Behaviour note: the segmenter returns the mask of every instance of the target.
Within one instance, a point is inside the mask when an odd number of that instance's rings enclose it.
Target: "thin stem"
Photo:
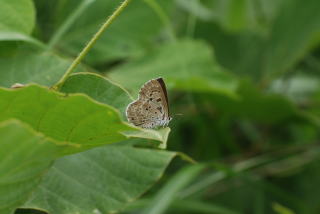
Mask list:
[[[62,37],[68,30],[77,19],[83,12],[84,10],[88,8],[89,5],[95,1],[96,0],[83,0],[81,4],[77,7],[61,26],[52,37],[49,42],[47,50],[51,50],[58,42]]]
[[[63,85],[66,80],[71,74],[75,69],[76,67],[82,60],[97,41],[104,31],[112,24],[115,19],[123,10],[129,4],[131,0],[124,0],[120,5],[113,13],[104,23],[84,48],[79,54],[69,67],[63,76],[52,88],[55,90],[59,90],[59,88]]]

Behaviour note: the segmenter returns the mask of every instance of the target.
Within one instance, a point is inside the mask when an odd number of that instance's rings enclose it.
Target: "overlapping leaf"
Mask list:
[[[41,134],[35,132],[28,126],[18,121],[8,121],[0,123],[0,172],[0,213],[7,214],[11,213],[20,205],[24,203],[33,190],[38,184],[43,173],[47,170],[54,159],[59,156],[63,149],[62,145],[60,146],[52,140],[47,138]]]
[[[165,136],[159,132],[152,130],[144,130],[133,127],[123,122],[120,118],[118,111],[111,107],[94,101],[87,96],[83,95],[67,95],[58,93],[35,85],[24,87],[25,88],[15,90],[3,89],[0,90],[0,111],[2,112],[0,116],[0,121],[6,120],[10,118],[16,118],[31,125],[35,130],[45,134],[47,136],[59,141],[70,142],[80,145],[80,150],[90,147],[118,142],[127,139],[127,137],[139,135],[139,137],[145,136],[149,139],[153,139],[162,142],[166,141],[167,131]]]
[[[123,208],[128,203],[134,200],[149,188],[162,174],[164,170],[171,160],[175,155],[175,153],[163,151],[159,151],[135,148],[124,146],[110,146],[98,148],[74,155],[68,156],[58,160],[44,178],[38,189],[34,193],[31,199],[25,206],[35,208],[45,209],[51,213],[58,213],[62,214],[77,213],[81,214],[92,213],[111,213]]]
[[[62,87],[60,91],[67,93],[82,93],[86,94],[95,100],[112,106],[117,108],[120,112],[123,117],[125,114],[125,110],[127,106],[132,100],[127,92],[119,86],[114,84],[107,79],[99,75],[91,73],[76,73],[68,78]]]
[[[9,87],[15,83],[27,84],[30,83],[36,83],[47,86],[51,86],[59,80],[67,69],[71,62],[56,55],[48,52],[32,53],[28,52],[22,52],[17,55],[5,57],[0,57],[0,86]],[[77,71],[82,71],[81,66]]]
[[[0,32],[18,32],[26,34],[30,34],[34,26],[35,22],[35,12],[33,4],[34,3],[30,0],[1,0],[0,3],[1,7],[0,8]]]

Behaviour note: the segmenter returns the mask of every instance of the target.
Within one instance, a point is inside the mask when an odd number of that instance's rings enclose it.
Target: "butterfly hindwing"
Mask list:
[[[169,114],[167,93],[164,82],[162,78],[157,78],[159,79],[154,79],[149,81],[143,85],[139,92],[139,98],[135,101],[128,105],[126,113],[127,115],[128,121],[132,123],[137,126],[144,128],[152,128],[160,126],[166,126],[170,120]]]

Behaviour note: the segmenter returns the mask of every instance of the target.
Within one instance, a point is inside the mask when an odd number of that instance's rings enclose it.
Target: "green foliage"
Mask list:
[[[1,148],[0,153],[0,159],[1,163],[0,168],[0,179],[1,183],[0,192],[0,213],[12,213],[16,207],[21,205],[27,200],[30,193],[38,184],[42,176],[50,166],[53,160],[59,156],[64,146],[52,140],[47,138],[41,134],[34,131],[29,127],[18,121],[9,121],[5,122],[2,122],[0,126],[0,131],[1,139],[0,144]]]
[[[35,13],[34,6],[32,0],[13,0],[9,1],[5,0],[1,0],[0,2],[1,6],[0,13],[0,21],[1,19],[0,30],[2,32],[18,32],[26,34],[30,34],[32,31],[34,27],[35,23]]]
[[[164,214],[221,213],[226,214],[249,213],[298,213],[319,214],[320,149],[319,145],[320,105],[320,48],[320,4],[318,0],[143,0],[131,1],[114,20],[104,33],[92,40],[94,34],[119,5],[121,1],[107,0],[58,0],[54,1],[32,0],[0,0],[0,214],[76,213],[85,214],[119,213],[126,214],[145,213]],[[147,80],[163,77],[168,89],[171,119],[169,127],[152,130],[138,128],[128,123],[125,114],[126,106],[137,98],[139,89]],[[80,60],[73,61],[90,40],[96,42]],[[70,73],[66,73],[72,62],[81,63]],[[165,174],[164,171],[175,156],[181,157],[172,163]],[[17,83],[24,84],[18,88],[10,88]]]
[[[150,79],[159,76],[165,78],[169,88],[172,88],[191,91],[198,91],[202,92],[211,91],[220,93],[224,93],[228,95],[234,95],[234,92],[237,86],[237,81],[229,74],[222,71],[222,70],[213,59],[211,51],[207,45],[196,41],[183,41],[172,44],[165,45],[137,60],[118,67],[108,74],[109,77],[131,89],[136,95],[141,85],[141,81],[145,82]]]
[[[69,156],[60,159],[53,165],[45,176],[37,189],[26,204],[28,207],[45,209],[51,213],[61,213],[61,214],[73,212],[81,213],[92,213],[96,212],[103,213],[108,213],[117,210],[122,209],[124,205],[134,200],[149,188],[161,175],[166,166],[176,154],[171,152],[134,148],[126,146],[110,146],[108,147],[100,148]]]

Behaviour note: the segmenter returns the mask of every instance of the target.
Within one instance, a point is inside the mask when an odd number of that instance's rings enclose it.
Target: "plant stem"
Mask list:
[[[52,88],[55,90],[59,90],[59,88],[63,85],[66,80],[71,74],[75,69],[78,64],[79,64],[96,42],[102,34],[112,23],[115,19],[123,10],[130,2],[132,0],[124,0],[120,5],[113,13],[104,23],[83,49],[69,67],[63,76]]]
[[[58,42],[61,38],[67,31],[77,19],[83,12],[84,10],[88,8],[89,5],[95,1],[96,0],[83,0],[81,3],[72,13],[61,26],[52,37],[49,42],[47,50],[51,50]]]

